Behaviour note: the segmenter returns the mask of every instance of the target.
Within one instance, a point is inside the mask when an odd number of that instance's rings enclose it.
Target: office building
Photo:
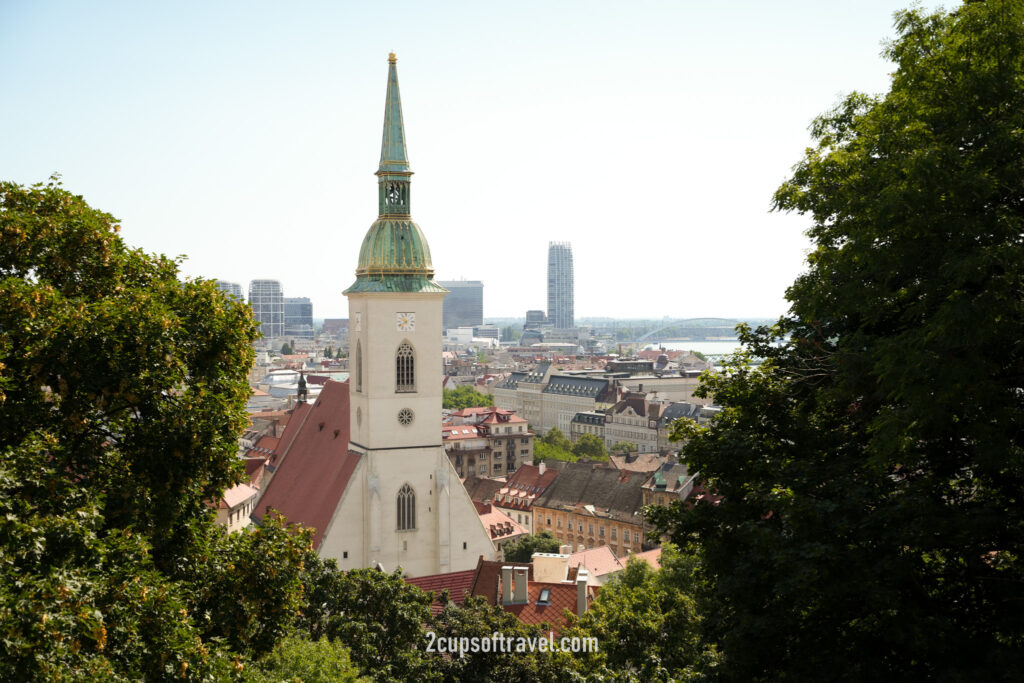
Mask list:
[[[444,300],[442,325],[444,330],[460,327],[474,327],[483,324],[483,283],[479,281],[459,280],[461,281],[439,281],[438,284],[450,291]]]
[[[575,327],[574,320],[574,295],[573,260],[570,242],[550,242],[548,257],[548,309],[547,313],[548,321],[554,328],[563,329]]]
[[[284,298],[284,319],[285,329],[284,333],[286,337],[297,339],[312,339],[314,335],[312,308],[311,300],[306,297],[296,297],[292,298]]]
[[[272,339],[284,336],[284,302],[283,293],[280,281],[268,279],[264,280],[254,280],[250,282],[249,291],[249,301],[255,319],[260,325],[260,331],[265,339]]]
[[[238,283],[220,280],[216,280],[216,285],[218,289],[232,296],[239,301],[244,301],[243,291],[241,285]]]

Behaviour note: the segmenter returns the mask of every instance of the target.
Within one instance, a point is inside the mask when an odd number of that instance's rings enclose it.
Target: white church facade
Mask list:
[[[317,528],[314,540],[321,556],[336,559],[341,569],[380,566],[389,572],[400,567],[411,577],[475,568],[479,558],[497,559],[497,550],[443,448],[441,424],[442,386],[442,302],[447,291],[435,282],[428,244],[410,214],[410,172],[407,158],[395,58],[390,58],[381,160],[378,172],[379,215],[363,239],[354,283],[345,292],[349,302],[350,377],[347,383],[328,382],[314,403],[300,405],[291,418],[273,458],[276,471],[254,517],[259,521],[273,508],[289,520]]]

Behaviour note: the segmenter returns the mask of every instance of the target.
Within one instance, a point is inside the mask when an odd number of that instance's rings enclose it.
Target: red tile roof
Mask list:
[[[478,562],[472,587],[471,594],[475,596],[482,596],[492,605],[498,604],[500,595],[501,568],[509,563],[501,561],[491,561],[485,560],[481,557]],[[529,568],[528,579],[532,581],[533,573],[533,567],[531,562]],[[525,563],[516,563],[516,566],[523,566]]]
[[[477,502],[477,510],[483,524],[488,531],[491,539],[493,540],[519,537],[528,533],[526,529],[515,521],[507,514],[498,510],[494,510],[490,504],[484,505]]]
[[[446,605],[439,601],[441,591],[447,589],[449,593],[449,600],[457,605],[462,605],[467,597],[472,594],[472,589],[477,569],[472,569],[463,571],[409,578],[404,579],[408,584],[415,585],[427,592],[435,593],[435,599],[431,606],[431,614],[436,615],[442,611]]]
[[[325,530],[360,459],[357,453],[349,452],[349,383],[328,381],[314,403],[298,405],[277,447],[276,471],[252,517],[261,522],[269,507],[279,511],[288,521],[316,529],[313,540],[315,547],[319,547]]]
[[[581,565],[588,570],[590,574],[596,577],[601,577],[608,574],[624,570],[624,563],[619,560],[609,546],[604,545],[570,554],[570,566],[577,566]]]
[[[442,438],[447,441],[466,439],[483,438],[476,426],[470,425],[442,425]]]
[[[534,500],[542,494],[558,475],[558,470],[550,467],[545,467],[545,472],[541,475],[539,466],[523,464],[519,467],[514,474],[509,477],[507,483],[495,494],[494,503],[499,506],[525,510],[530,509]]]
[[[567,621],[564,615],[565,610],[577,614],[577,586],[573,583],[563,583],[535,582],[530,580],[528,584],[528,602],[524,604],[510,604],[502,605],[503,610],[515,615],[520,621],[526,624],[550,624],[556,632],[566,625]],[[538,600],[543,589],[550,589],[548,604],[538,604]],[[588,587],[588,606],[593,599],[595,592],[594,587]]]
[[[259,492],[255,489],[247,484],[242,483],[228,489],[224,493],[219,503],[220,509],[232,509],[238,506],[252,498]]]
[[[630,557],[635,557],[645,561],[650,565],[652,569],[657,570],[661,568],[660,560],[661,558],[662,550],[660,547],[645,552],[630,554]]]
[[[258,489],[264,472],[267,460],[267,457],[246,457],[245,462],[246,475],[249,479],[249,484]]]

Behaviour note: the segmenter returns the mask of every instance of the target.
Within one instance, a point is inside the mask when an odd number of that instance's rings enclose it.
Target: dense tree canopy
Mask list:
[[[588,458],[592,460],[608,460],[608,453],[605,447],[604,441],[599,437],[593,434],[581,434],[576,443],[572,445],[572,453],[580,458]]]
[[[538,534],[526,534],[517,539],[506,544],[503,549],[504,560],[510,562],[529,562],[534,553],[558,553],[561,542],[548,531],[543,531]]]
[[[0,183],[0,679],[160,680],[173,677],[225,679],[244,671],[241,656],[258,656],[270,648],[301,607],[301,547],[309,541],[274,525],[229,537],[215,524],[208,503],[241,477],[236,440],[244,424],[255,327],[247,307],[220,293],[210,281],[179,281],[175,261],[130,249],[119,239],[116,221],[53,183],[28,188]]]
[[[472,407],[479,407],[494,406],[494,400],[493,395],[487,394],[482,394],[476,391],[474,386],[468,385],[461,385],[452,390],[446,389],[443,392],[443,408],[451,410],[460,410]]]
[[[204,503],[238,480],[237,437],[244,425],[255,326],[247,307],[221,294],[211,281],[179,280],[175,261],[128,248],[119,237],[117,221],[52,183],[27,189],[10,183],[0,184],[0,365],[3,375],[0,450],[18,449],[32,440],[53,442],[47,453],[54,465],[77,479],[79,485],[103,492],[102,511],[108,527],[132,528],[149,536],[159,565],[165,565],[191,533],[190,525],[207,514]]]
[[[1024,661],[1024,538],[1024,345],[1024,2],[992,0],[967,4],[951,13],[900,12],[897,17],[898,36],[885,50],[896,66],[889,93],[879,98],[853,93],[811,127],[816,143],[775,196],[776,207],[812,218],[810,268],[788,291],[792,312],[775,327],[742,334],[750,352],[767,360],[755,371],[738,359],[725,373],[704,383],[724,410],[707,431],[684,425],[676,435],[690,438],[684,457],[724,498],[720,505],[658,513],[655,518],[681,542],[698,537],[711,598],[703,633],[723,649],[723,674],[736,679],[889,679],[900,677],[998,678]]]

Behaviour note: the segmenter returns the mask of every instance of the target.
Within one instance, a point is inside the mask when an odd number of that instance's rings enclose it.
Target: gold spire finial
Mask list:
[[[396,56],[394,52],[390,52],[389,54],[389,58],[388,59],[389,63],[396,63]]]

